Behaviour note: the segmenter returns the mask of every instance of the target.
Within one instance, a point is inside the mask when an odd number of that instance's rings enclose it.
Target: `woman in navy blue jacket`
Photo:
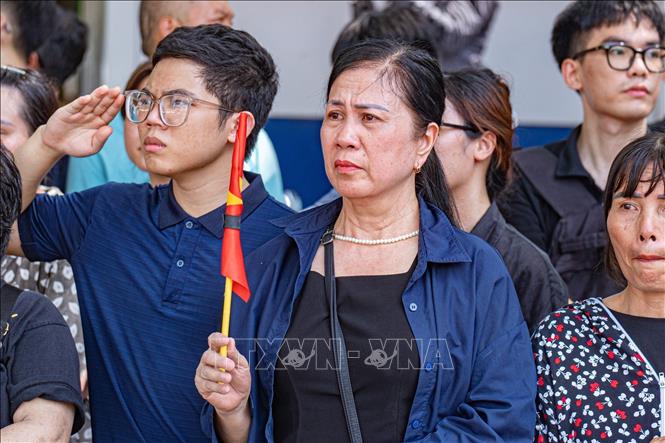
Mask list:
[[[454,227],[454,209],[445,190],[445,179],[434,150],[445,101],[442,75],[436,61],[420,49],[389,41],[368,41],[349,48],[336,59],[329,81],[321,138],[327,176],[342,198],[329,204],[276,222],[286,231],[257,251],[246,262],[252,297],[247,304],[234,299],[231,339],[212,333],[194,379],[200,393],[209,403],[203,411],[202,424],[212,438],[224,441],[353,442],[365,441],[532,442],[535,420],[535,372],[527,330],[511,280],[500,257],[490,246]],[[218,355],[219,346],[228,345],[228,359]]]

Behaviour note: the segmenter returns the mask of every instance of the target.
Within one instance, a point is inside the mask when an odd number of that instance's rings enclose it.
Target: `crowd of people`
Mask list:
[[[320,136],[325,170],[333,190],[310,209],[298,213],[286,205],[277,155],[264,128],[279,86],[278,68],[269,52],[249,33],[232,28],[234,13],[229,2],[142,1],[139,18],[145,62],[136,67],[124,88],[102,86],[58,108],[58,88],[76,69],[86,49],[86,25],[53,2],[3,2],[1,7],[0,234],[2,269],[0,372],[0,434],[2,441],[363,442],[665,442],[665,168],[665,126],[648,124],[665,76],[665,12],[652,0],[590,2],[571,1],[554,21],[550,44],[565,84],[579,96],[583,119],[565,141],[513,150],[515,124],[508,82],[478,61],[497,2],[390,2],[382,9],[369,2],[354,2],[354,18],[341,32],[333,48]],[[230,334],[219,333],[225,283],[218,266],[225,225],[239,227],[251,298],[233,298]],[[248,121],[241,219],[224,215],[241,114]]]

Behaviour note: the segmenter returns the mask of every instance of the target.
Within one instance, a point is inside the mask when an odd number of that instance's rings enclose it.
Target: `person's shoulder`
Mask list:
[[[547,273],[556,272],[548,255],[514,227],[510,224],[506,222],[504,231],[501,239],[509,248],[509,252],[514,255],[516,261],[526,268],[529,268],[533,271]]]
[[[48,325],[54,325],[67,327],[66,322],[58,310],[49,299],[42,294],[24,289],[18,297],[11,311],[10,317],[14,323],[20,323],[22,325],[21,330],[31,329],[30,328]]]
[[[604,308],[602,306],[602,301],[597,298],[590,298],[588,299],[574,302],[554,311],[545,317],[540,323],[533,336],[534,345],[539,345],[548,347],[553,346],[563,338],[569,335],[583,336],[598,329],[598,324],[605,321],[606,317]]]
[[[163,186],[153,187],[149,184],[108,182],[104,184],[83,192],[93,192],[97,193],[98,197],[102,197],[106,203],[116,205],[122,202],[131,203],[147,199],[167,196],[168,186]]]
[[[471,261],[477,267],[484,267],[490,264],[505,266],[503,258],[495,248],[484,240],[473,234],[466,232],[459,228],[453,226],[450,240],[457,243],[466,253]]]
[[[262,202],[260,206],[261,210],[271,213],[274,216],[271,218],[279,218],[291,215],[295,213],[293,209],[278,200],[269,194],[268,194],[267,198]]]

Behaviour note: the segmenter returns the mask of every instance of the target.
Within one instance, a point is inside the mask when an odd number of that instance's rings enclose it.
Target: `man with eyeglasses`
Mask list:
[[[500,199],[500,207],[507,221],[549,254],[553,263],[567,284],[572,300],[608,296],[622,289],[606,274],[602,264],[602,253],[606,240],[601,198],[611,163],[624,145],[647,132],[647,118],[655,106],[665,69],[665,20],[662,9],[655,1],[574,1],[557,18],[551,36],[552,49],[566,85],[577,93],[582,103],[583,121],[566,140],[536,148],[523,150],[515,154],[516,172],[513,184]]]
[[[193,26],[213,24],[232,26],[235,13],[227,0],[202,1],[144,0],[140,2],[139,22],[141,33],[141,49],[146,56],[150,58],[161,40],[180,26]],[[113,132],[102,151],[96,155],[83,158],[70,158],[67,176],[67,192],[77,192],[112,181],[126,183],[145,183],[149,181],[148,173],[138,168],[128,157],[125,147],[123,119],[119,115],[111,123]],[[255,148],[245,162],[245,169],[261,175],[265,186],[270,195],[280,201],[284,201],[284,189],[279,161],[274,147],[267,132],[263,128],[259,133]]]
[[[23,208],[19,223],[20,240],[14,235],[9,251],[40,260],[67,258],[74,269],[85,335],[94,440],[130,442],[200,442],[208,440],[201,429],[200,415],[204,402],[192,383],[200,355],[207,347],[207,336],[220,328],[224,280],[219,273],[224,206],[227,197],[232,154],[240,112],[248,113],[247,155],[251,154],[259,129],[265,124],[277,89],[278,77],[272,57],[250,34],[220,25],[177,28],[160,43],[152,59],[154,68],[144,89],[126,92],[126,116],[138,125],[148,171],[173,178],[169,185],[157,186],[112,183],[59,197],[33,196],[40,177],[61,155],[84,156],[99,151],[111,132],[109,125],[125,99],[119,89],[102,87],[57,111],[46,126],[39,129],[17,155],[16,162],[23,177]],[[276,236],[281,231],[269,221],[292,212],[269,196],[259,175],[245,173],[241,241],[246,255]]]

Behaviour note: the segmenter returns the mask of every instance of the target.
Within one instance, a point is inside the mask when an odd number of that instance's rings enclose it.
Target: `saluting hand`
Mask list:
[[[42,140],[43,144],[61,154],[66,154],[77,157],[89,156],[98,152],[113,131],[108,125],[122,107],[124,96],[119,88],[110,88],[104,85],[97,88],[91,94],[82,96],[57,110],[49,119],[42,133]]]

